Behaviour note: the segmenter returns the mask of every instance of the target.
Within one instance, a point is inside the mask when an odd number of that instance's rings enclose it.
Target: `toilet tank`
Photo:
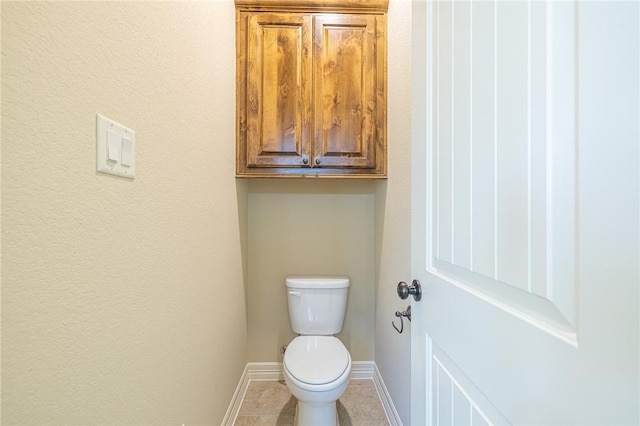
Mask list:
[[[342,329],[346,307],[349,278],[345,277],[286,277],[286,283],[289,315],[291,327],[294,332],[303,335],[333,335],[339,333]]]

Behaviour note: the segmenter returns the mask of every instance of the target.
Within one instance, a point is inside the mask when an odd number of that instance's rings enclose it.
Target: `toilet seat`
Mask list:
[[[288,345],[284,355],[283,366],[296,381],[312,386],[319,386],[334,382],[343,376],[346,370],[350,369],[350,354],[340,340],[333,336],[298,336]]]

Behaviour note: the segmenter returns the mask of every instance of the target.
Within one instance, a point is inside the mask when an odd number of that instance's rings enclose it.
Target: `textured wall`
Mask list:
[[[279,348],[296,337],[290,327],[284,280],[287,275],[347,275],[351,281],[343,331],[338,336],[349,350],[353,361],[373,360],[375,284],[374,280],[373,223],[374,188],[372,182],[356,181],[332,181],[311,179],[306,181],[276,180],[251,181],[249,186],[248,267],[248,361],[281,361]]]
[[[251,361],[278,360],[277,348],[291,339],[282,280],[287,273],[349,274],[354,280],[343,338],[357,360],[376,360],[403,420],[408,423],[409,334],[397,335],[389,323],[395,310],[405,307],[395,294],[395,282],[409,278],[410,230],[410,26],[410,2],[391,0],[389,12],[389,178],[388,182],[234,182],[234,24],[232,1],[201,3],[2,3],[2,232],[3,254],[2,289],[3,423],[214,423],[220,422],[245,362],[245,344]],[[95,173],[95,113],[112,118],[137,131],[137,175],[133,182]],[[275,221],[285,241],[294,241],[286,256],[266,240]],[[247,272],[244,295],[242,258]],[[279,214],[297,213],[286,222]],[[262,268],[266,268],[270,278],[262,278]],[[247,316],[249,338],[244,334]],[[353,246],[343,244],[348,235]]]
[[[238,201],[234,173],[234,84],[235,80],[234,5],[230,2],[65,2],[2,2],[2,417],[2,424],[220,424],[246,361],[245,309]],[[95,116],[98,112],[136,130],[137,178],[132,181],[95,173]]]
[[[378,184],[375,196],[375,259],[377,280],[375,322],[375,360],[400,416],[405,424],[410,424],[410,327],[405,329],[404,334],[398,334],[391,325],[396,310],[404,310],[409,303],[398,298],[396,292],[397,282],[410,280],[411,254],[411,82],[411,10],[412,2],[400,0],[391,0],[389,7],[389,51],[388,69],[389,87],[388,120],[389,141],[388,154],[389,158],[388,181]]]

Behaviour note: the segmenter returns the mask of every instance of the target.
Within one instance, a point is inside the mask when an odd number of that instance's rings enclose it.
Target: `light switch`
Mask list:
[[[132,153],[132,147],[133,145],[131,140],[125,137],[122,138],[122,139],[121,162],[123,166],[131,167]]]
[[[119,143],[121,139],[120,135],[110,130],[107,130],[107,156],[106,161],[112,163],[117,163],[119,159]]]
[[[132,179],[135,177],[135,132],[128,128],[108,118],[98,114],[96,118],[96,169],[98,172],[111,174]]]

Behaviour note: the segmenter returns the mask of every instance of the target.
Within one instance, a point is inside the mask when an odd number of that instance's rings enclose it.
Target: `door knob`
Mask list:
[[[418,280],[413,280],[411,285],[408,285],[406,282],[402,281],[398,283],[397,290],[398,295],[402,300],[407,299],[409,295],[412,295],[415,301],[421,301],[422,291],[421,286]]]

